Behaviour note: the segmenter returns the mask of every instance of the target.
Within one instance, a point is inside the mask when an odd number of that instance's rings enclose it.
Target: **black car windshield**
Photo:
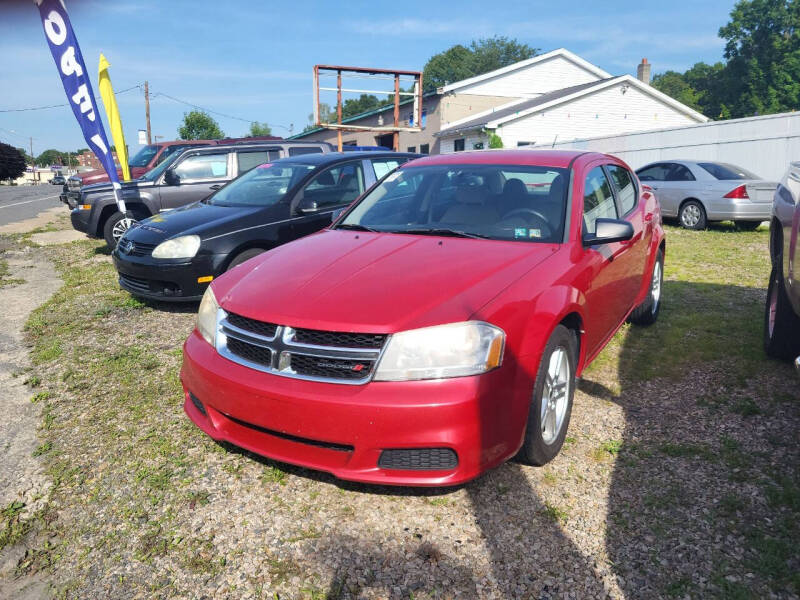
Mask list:
[[[208,204],[219,206],[269,206],[278,203],[286,194],[290,190],[310,172],[316,168],[312,165],[276,162],[263,164],[247,172],[231,182],[206,200]]]
[[[158,151],[160,146],[156,145],[147,145],[142,148],[133,158],[129,160],[129,165],[132,167],[146,167]]]
[[[740,167],[734,165],[723,163],[699,163],[697,164],[718,180],[733,180],[760,179],[758,176]]]
[[[436,235],[534,242],[561,242],[564,226],[569,169],[539,166],[503,165],[455,165],[449,164],[402,168],[389,175],[353,208],[336,228],[427,235]]]

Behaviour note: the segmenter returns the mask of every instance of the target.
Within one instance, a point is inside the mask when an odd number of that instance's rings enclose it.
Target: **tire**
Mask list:
[[[792,359],[800,355],[800,317],[794,313],[785,289],[780,263],[772,269],[768,288],[765,308],[764,331],[764,345],[765,353],[770,357],[780,359]]]
[[[128,218],[122,213],[117,211],[107,219],[103,227],[103,236],[109,248],[114,250],[120,237],[129,229],[132,224],[139,221],[135,218]]]
[[[738,229],[744,231],[755,231],[761,225],[762,221],[745,221],[737,220],[733,222]]]
[[[266,251],[260,248],[252,248],[247,250],[246,250],[235,256],[228,266],[226,270],[229,270],[258,255]]]
[[[682,227],[692,230],[702,230],[706,228],[707,224],[707,216],[704,206],[698,200],[688,200],[682,204],[679,210],[678,219]]]
[[[570,419],[575,387],[575,377],[577,357],[577,342],[575,333],[562,325],[558,325],[551,335],[545,347],[534,384],[523,446],[520,453],[522,458],[531,464],[541,466],[552,460],[559,452],[566,436]],[[549,383],[555,378],[554,384]]]
[[[645,300],[637,307],[633,311],[629,317],[629,321],[635,325],[644,326],[652,325],[657,320],[662,303],[661,299],[663,290],[663,270],[664,258],[661,249],[659,249],[656,257],[651,275],[649,292]]]

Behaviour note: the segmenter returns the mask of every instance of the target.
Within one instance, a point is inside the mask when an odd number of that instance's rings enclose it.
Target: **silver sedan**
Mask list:
[[[764,180],[742,168],[731,164],[707,161],[672,160],[649,163],[636,171],[640,181],[654,189],[665,217],[677,217],[682,226],[689,229],[704,229],[710,221],[733,220],[740,229],[754,230],[764,221],[770,218],[772,198],[778,183]]]

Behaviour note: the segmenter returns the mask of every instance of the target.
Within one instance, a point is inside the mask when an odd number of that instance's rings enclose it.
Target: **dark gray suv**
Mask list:
[[[74,228],[92,237],[103,237],[111,249],[133,223],[164,211],[168,211],[201,200],[251,168],[278,159],[306,154],[329,153],[334,148],[326,142],[271,141],[265,142],[239,143],[225,146],[207,146],[187,149],[149,171],[142,178],[122,184],[122,195],[128,211],[127,216],[119,212],[111,183],[103,183],[85,186],[81,189],[80,197],[71,208],[71,220]]]

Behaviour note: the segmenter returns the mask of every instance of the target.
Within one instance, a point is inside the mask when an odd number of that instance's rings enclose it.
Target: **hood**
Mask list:
[[[556,251],[558,245],[396,234],[366,233],[338,230],[328,230],[279,247],[224,275],[213,283],[215,294],[223,309],[255,319],[298,327],[345,331],[388,333],[432,325],[466,320],[511,283]]]
[[[103,183],[98,183],[85,185],[81,187],[81,192],[86,193],[113,192],[113,185],[109,182],[105,182]],[[136,190],[144,186],[153,186],[152,182],[140,180],[134,180],[126,182],[121,182],[123,193],[125,195],[126,190]]]
[[[108,175],[104,169],[93,169],[95,170],[86,171],[78,173],[72,177],[80,178],[83,186],[99,183],[108,183],[110,186]],[[132,180],[137,179],[147,172],[148,168],[146,167],[130,167],[131,176]],[[122,181],[123,175],[121,169],[116,170],[120,181]]]
[[[266,222],[270,220],[268,212],[262,207],[238,207],[216,206],[197,202],[168,212],[162,212],[142,221],[139,226],[129,232],[128,237],[132,240],[150,244],[155,244],[177,235],[187,235],[196,234],[204,238],[232,231],[242,221],[252,226],[254,214],[259,213],[258,220]]]

